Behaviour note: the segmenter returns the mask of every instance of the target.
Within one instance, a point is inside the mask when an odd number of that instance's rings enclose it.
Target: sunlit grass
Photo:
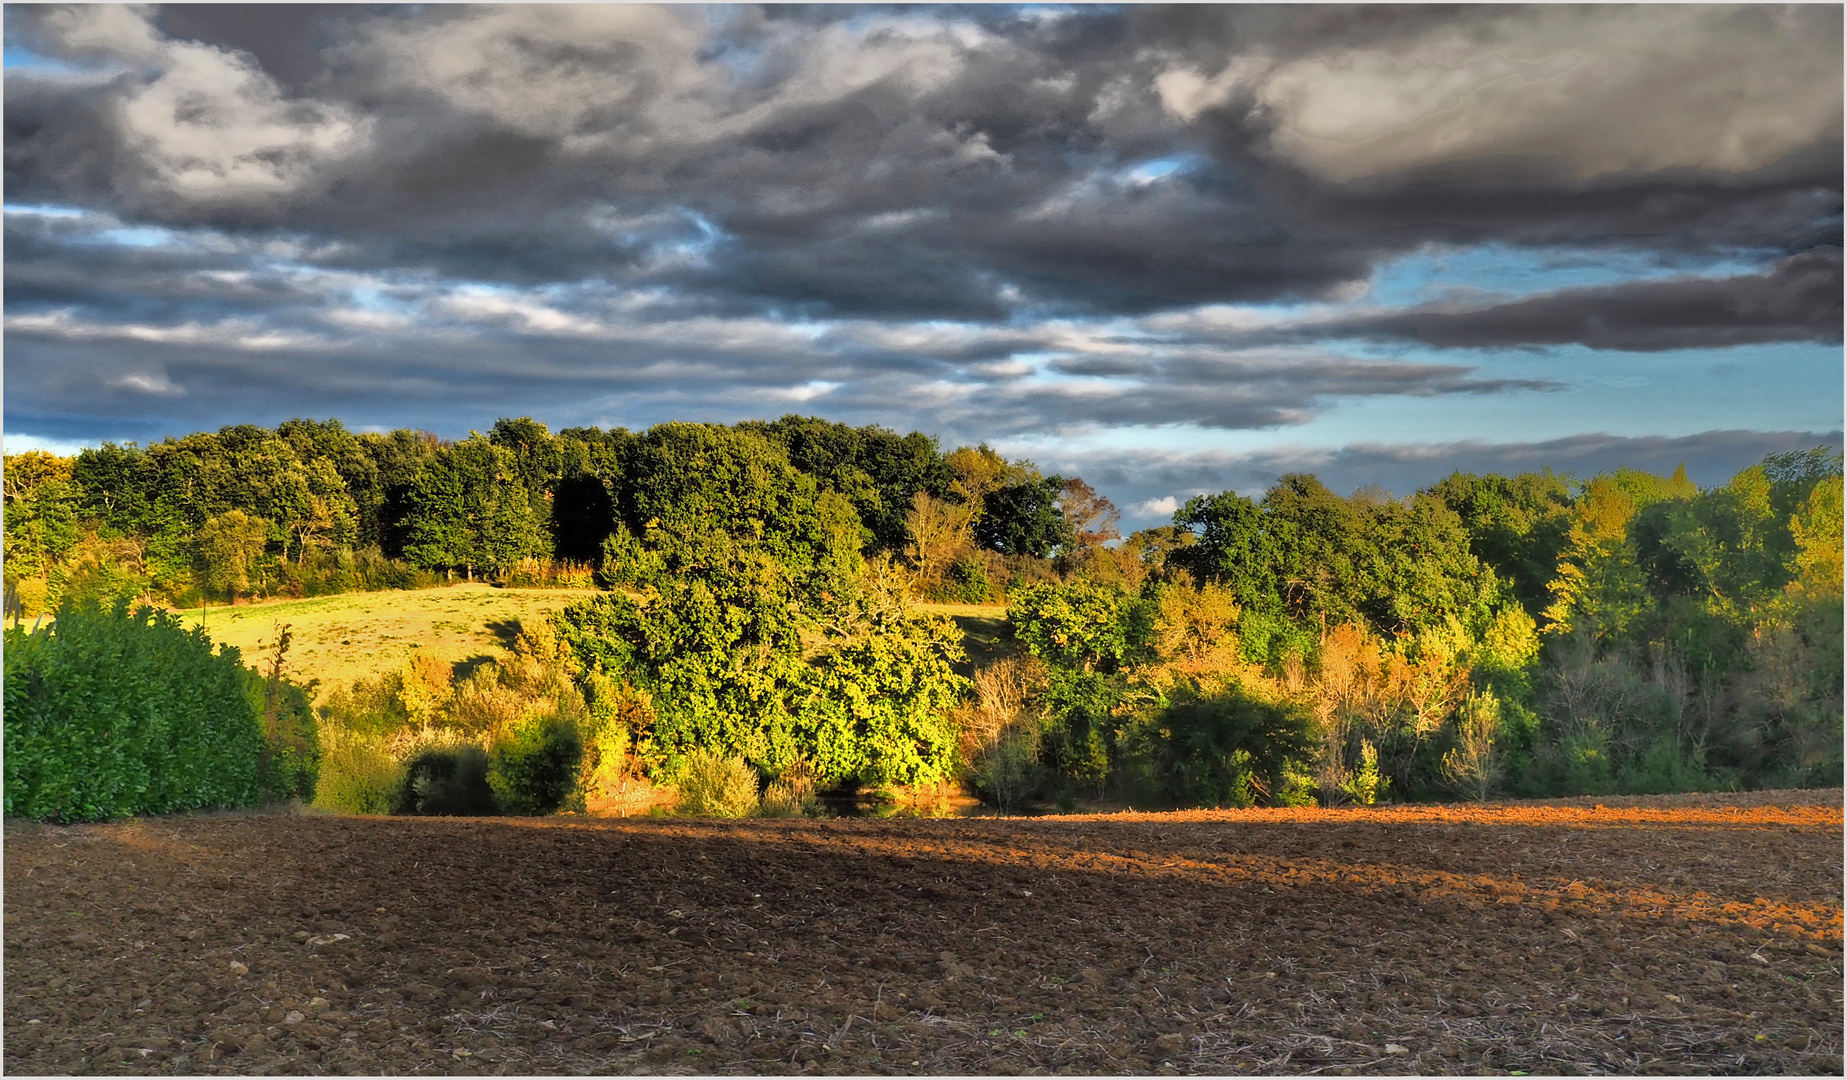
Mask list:
[[[952,617],[963,616],[981,618],[1004,619],[1007,611],[1006,605],[989,605],[942,603],[920,603],[913,605],[919,610],[935,614],[947,615]]]
[[[206,609],[203,622],[212,640],[240,648],[247,663],[255,663],[282,623],[291,627],[288,673],[299,680],[318,679],[327,687],[396,668],[415,651],[426,652],[450,663],[484,657],[501,658],[515,627],[555,611],[596,590],[498,588],[477,582],[424,590],[368,592]],[[199,624],[202,612],[196,609],[179,613],[189,627]]]

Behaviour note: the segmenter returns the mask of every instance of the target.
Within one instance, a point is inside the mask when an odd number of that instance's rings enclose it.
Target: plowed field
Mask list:
[[[1842,803],[1840,791],[1596,805],[1197,813],[1031,819],[771,821],[366,819],[325,816],[200,817],[85,827],[5,826],[5,1069],[12,1073],[520,1073],[1533,1072],[1840,1074],[1842,1063]]]

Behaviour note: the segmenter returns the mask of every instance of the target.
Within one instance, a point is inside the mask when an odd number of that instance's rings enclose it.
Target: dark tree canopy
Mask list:
[[[1071,523],[1060,510],[1059,501],[1063,492],[1064,478],[1054,476],[1008,484],[988,493],[974,528],[975,539],[982,545],[1006,555],[1023,555],[1043,558],[1053,555],[1073,545],[1077,539]]]

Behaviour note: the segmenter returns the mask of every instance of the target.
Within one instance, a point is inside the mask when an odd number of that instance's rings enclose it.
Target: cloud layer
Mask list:
[[[1529,359],[1560,347],[1623,354],[1841,341],[1841,10],[1828,7],[1336,7],[916,8],[383,7],[9,7],[6,13],[7,428],[43,438],[130,437],[305,413],[458,433],[503,413],[531,412],[561,425],[806,413],[1056,449],[1114,430],[1171,431],[1178,442],[1303,425],[1366,401],[1477,402],[1514,395],[1571,435],[1569,379]],[[1511,288],[1437,276],[1395,293],[1381,284],[1420,259],[1493,249],[1532,271]],[[1617,267],[1586,284],[1562,264]]]

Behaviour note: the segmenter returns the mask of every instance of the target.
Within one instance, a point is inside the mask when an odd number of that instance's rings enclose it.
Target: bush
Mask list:
[[[442,584],[442,575],[413,566],[401,560],[386,558],[376,546],[356,550],[342,546],[333,548],[319,547],[311,548],[293,563],[283,559],[275,568],[277,582],[275,592],[300,597],[310,597],[360,591],[430,588]]]
[[[1021,808],[1036,793],[1040,781],[1038,761],[1042,721],[1036,702],[1046,686],[1046,669],[1031,658],[1011,657],[977,671],[972,682],[973,697],[959,712],[960,742],[959,749],[963,775],[982,799],[1006,814]]]
[[[820,808],[814,797],[815,785],[812,769],[804,763],[798,763],[766,787],[758,809],[758,815],[767,818],[790,818],[817,814]]]
[[[65,601],[50,626],[31,632],[16,627],[5,630],[4,749],[4,813],[54,821],[83,821],[253,803],[258,797],[262,735],[236,648],[216,650],[201,630],[186,631],[176,616],[143,608],[130,615],[124,602],[107,609]]]
[[[336,723],[321,725],[319,731],[321,751],[320,767],[314,802],[317,808],[343,813],[362,814],[387,814],[396,811],[403,783],[404,771],[396,755],[392,754],[386,736],[375,732],[357,731]]]
[[[979,751],[969,765],[969,775],[981,796],[1003,814],[1013,813],[1026,806],[1038,789],[1040,782],[1039,752],[1040,734],[1036,725],[1029,721],[1004,729],[995,742]]]
[[[658,780],[673,760],[698,748],[741,756],[766,774],[777,775],[798,760],[808,761],[822,782],[856,781],[908,785],[942,780],[953,767],[954,733],[946,718],[966,684],[952,668],[962,657],[957,628],[946,617],[909,614],[894,597],[867,589],[807,610],[790,588],[786,573],[766,563],[713,569],[695,581],[665,581],[641,598],[607,594],[570,606],[553,618],[559,635],[584,673],[625,682],[648,700],[648,731],[632,730],[636,762]],[[827,649],[819,655],[803,655],[809,644]]]
[[[319,771],[321,751],[314,712],[308,701],[308,689],[279,677],[267,677],[250,670],[246,674],[246,691],[261,720],[263,735],[263,746],[259,766],[259,787],[266,800],[299,799],[306,804],[314,800]]]
[[[24,618],[35,619],[48,612],[49,583],[44,577],[29,577],[15,578],[8,576],[5,580],[5,616],[12,618]]]
[[[583,754],[583,744],[575,723],[552,712],[527,717],[502,728],[493,740],[489,754],[488,783],[502,810],[515,815],[539,815],[557,812],[575,792],[577,771]]]
[[[944,617],[886,612],[882,618],[810,666],[813,694],[797,716],[818,777],[828,781],[855,780],[874,786],[887,784],[905,786],[940,782],[953,772],[956,734],[948,717],[968,684],[953,671],[952,662],[962,656],[954,623]]]
[[[502,576],[502,584],[509,587],[540,588],[588,589],[597,587],[595,569],[590,564],[563,560],[540,559],[530,557],[506,569]]]
[[[577,782],[577,795],[584,800],[624,800],[639,780],[636,743],[651,730],[653,723],[652,703],[648,695],[623,682],[592,671],[585,679],[586,718],[579,726],[585,745]]]
[[[992,587],[985,560],[977,555],[966,555],[956,560],[947,570],[946,597],[949,601],[971,604],[983,604],[988,602],[992,592]]]
[[[402,697],[403,686],[400,672],[387,672],[368,679],[357,679],[349,687],[337,687],[328,693],[319,709],[322,722],[352,732],[384,737],[402,729],[411,720]]]
[[[690,816],[732,818],[748,816],[759,807],[758,773],[742,758],[699,749],[686,755],[679,787],[678,813]]]
[[[1390,786],[1389,780],[1380,772],[1378,765],[1378,752],[1370,741],[1362,740],[1359,767],[1341,790],[1361,806],[1373,806]]]
[[[312,803],[316,786],[320,754],[315,715],[309,701],[310,689],[287,680],[283,673],[292,636],[288,624],[280,624],[270,648],[265,671],[246,671],[246,691],[261,720],[264,745],[259,764],[259,786],[265,800],[297,799]]]
[[[1114,672],[1130,659],[1133,648],[1128,615],[1136,597],[1121,590],[1087,581],[1077,581],[1065,584],[1034,584],[1011,590],[1007,618],[1015,637],[1032,655],[1052,665],[1086,671]]]
[[[1288,703],[1264,700],[1244,688],[1228,688],[1200,697],[1185,697],[1141,717],[1122,734],[1129,750],[1160,802],[1181,807],[1231,807],[1299,802],[1306,797],[1302,764],[1311,749],[1309,717]]]
[[[413,753],[406,762],[393,812],[397,814],[459,816],[480,816],[496,814],[499,810],[489,779],[490,759],[480,746],[468,742],[449,745],[429,745]]]

